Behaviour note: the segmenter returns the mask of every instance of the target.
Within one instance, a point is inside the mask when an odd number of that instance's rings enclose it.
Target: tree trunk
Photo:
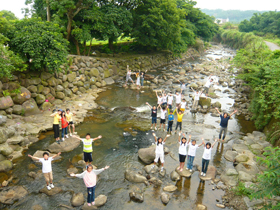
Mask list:
[[[67,31],[67,40],[69,41],[71,35],[71,31],[72,23],[73,19],[69,16],[71,15],[66,15],[68,16]]]
[[[109,47],[110,48],[108,49],[113,50],[113,38],[109,38],[109,43],[108,41]]]
[[[91,50],[92,44],[92,40],[91,38],[90,44],[89,51],[88,49],[88,54],[87,55],[89,56]]]
[[[50,22],[51,20],[50,15],[51,17],[50,11],[49,0],[46,0],[47,8],[47,21]]]
[[[86,41],[84,41],[84,49],[83,54],[85,57],[86,53]]]
[[[79,42],[78,41],[74,39],[74,42],[76,47],[77,55],[80,55],[80,51]]]

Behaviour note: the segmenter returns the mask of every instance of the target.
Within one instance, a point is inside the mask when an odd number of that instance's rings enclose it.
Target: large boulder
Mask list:
[[[9,96],[5,96],[7,97],[1,97],[0,100],[0,110],[6,109],[13,106],[14,104],[14,103],[11,97]]]
[[[0,115],[0,125],[2,125],[6,123],[7,119],[7,117],[3,115]],[[0,138],[0,145],[1,143],[1,136]]]
[[[64,152],[68,152],[73,150],[80,145],[80,140],[79,140],[75,138],[72,137],[68,138],[64,141],[59,144],[58,144],[55,142],[48,147],[48,150],[53,153]]]
[[[62,92],[56,92],[56,98],[63,100],[65,98],[65,94]]]
[[[90,72],[90,75],[96,77],[100,76],[99,75],[99,73],[98,69],[94,68],[92,68]]]
[[[39,105],[45,102],[46,99],[44,95],[40,94],[39,93],[36,97],[36,101],[38,105]]]
[[[76,74],[77,73],[73,72],[72,73],[67,75],[67,78],[68,82],[72,83],[76,78]]]
[[[13,114],[20,115],[24,115],[25,113],[25,111],[22,105],[14,105],[13,108]]]
[[[32,78],[30,79],[26,79],[26,86],[37,85],[41,83],[41,79],[39,78]]]
[[[0,172],[6,172],[12,169],[13,165],[13,163],[9,160],[2,160],[4,161],[0,161]]]
[[[47,80],[52,77],[52,74],[51,74],[47,72],[42,72],[40,78],[43,80]]]
[[[200,97],[199,101],[199,105],[203,107],[206,106],[209,108],[211,105],[211,98],[208,98]]]
[[[232,186],[236,186],[238,183],[238,172],[234,169],[230,169],[232,168],[228,169],[224,172],[223,172],[221,176],[221,180],[223,181],[225,185]]]
[[[44,102],[40,107],[41,110],[48,110],[52,108],[54,106],[49,102]]]
[[[49,86],[55,87],[57,84],[57,79],[53,77],[49,78],[47,81]]]
[[[7,135],[6,128],[0,128],[0,144],[1,144],[5,143],[8,137]]]
[[[44,96],[48,95],[50,92],[51,91],[49,87],[43,87],[42,91],[41,92]]]
[[[16,104],[21,104],[19,105],[23,104],[23,103],[31,98],[31,94],[29,90],[23,87],[20,88],[20,93],[18,94],[14,97],[13,98],[13,102]]]
[[[20,186],[12,186],[10,187],[2,188],[1,192],[0,193],[0,203],[7,204],[5,205],[10,205],[26,196],[28,193],[28,192],[24,187]]]
[[[153,162],[155,158],[155,147],[157,146],[153,145],[148,148],[142,148],[138,150],[138,155],[141,160],[146,164],[149,164]]]
[[[236,156],[235,159],[237,162],[247,162],[249,159],[250,158],[246,155],[244,154],[240,154]]]
[[[214,166],[210,165],[209,167],[208,165],[208,169],[206,173],[206,176],[201,176],[199,172],[199,175],[200,179],[205,180],[205,181],[208,180],[214,180],[216,176],[217,172],[216,168]],[[201,171],[201,166],[200,167],[199,165],[198,170]]]
[[[39,110],[37,104],[33,98],[32,98],[28,100],[23,103],[22,106],[24,108],[25,112],[25,116],[33,115],[39,113]]]
[[[229,150],[227,150],[224,156],[226,160],[233,162],[235,161],[235,157],[239,154],[235,151]]]
[[[72,206],[76,207],[80,206],[84,204],[84,198],[83,193],[77,193],[76,195],[76,193],[72,196],[71,201]]]
[[[243,171],[251,175],[252,175],[256,176],[255,175],[260,173],[260,171],[256,163],[254,162],[251,164],[243,163],[239,163],[235,168],[238,172]]]
[[[6,143],[2,144],[0,144],[0,154],[4,154],[2,155],[7,156],[13,153],[13,149]]]
[[[125,173],[125,179],[126,179],[131,182],[139,183],[143,183],[147,181],[147,178],[145,176],[141,175],[134,171],[128,170],[126,170]]]

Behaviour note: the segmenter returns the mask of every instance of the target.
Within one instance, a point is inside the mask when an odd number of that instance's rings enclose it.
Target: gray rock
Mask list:
[[[157,146],[153,145],[148,148],[142,148],[138,150],[138,155],[141,160],[146,164],[149,164],[153,162],[155,158],[155,147]]]
[[[12,114],[13,112],[13,108],[9,107],[11,108],[9,108],[5,110],[6,114]]]
[[[226,160],[233,162],[234,162],[235,158],[238,154],[236,151],[227,150],[224,156]]]
[[[6,123],[7,119],[7,117],[3,115],[0,115],[0,125],[4,125]],[[1,136],[0,138],[0,145],[1,143]]]
[[[69,89],[68,88],[64,90],[64,93],[66,97],[70,97],[71,98],[73,94],[73,92]]]
[[[40,94],[39,93],[36,97],[36,101],[38,105],[43,104],[44,103],[46,99],[44,95]]]
[[[173,192],[177,190],[177,186],[173,185],[169,185],[167,186],[166,186],[162,189],[165,191],[169,192]]]
[[[14,105],[13,108],[13,114],[22,115],[26,114],[25,113],[25,111],[22,105]]]
[[[0,162],[6,160],[6,157],[1,154],[0,155]]]
[[[0,144],[1,144],[5,143],[8,137],[7,134],[6,128],[0,128]]]
[[[41,193],[47,194],[45,195],[51,196],[62,192],[62,189],[60,187],[56,187],[50,190],[46,189],[48,188],[46,187],[43,188],[38,191]]]
[[[235,159],[237,162],[247,162],[249,159],[250,158],[246,155],[244,154],[240,154],[236,156]]]
[[[0,172],[6,172],[10,171],[13,167],[13,163],[9,160],[2,160],[4,161],[0,161]],[[0,201],[1,203],[1,198]]]
[[[49,87],[43,87],[42,91],[41,92],[44,96],[48,95],[50,92],[51,91]]]
[[[259,144],[253,144],[249,147],[251,147],[251,149],[256,150],[262,150],[263,148],[263,146]]]
[[[152,173],[156,173],[158,171],[158,167],[156,165],[152,164],[148,165],[147,164],[144,168],[145,172],[149,174]],[[152,170],[153,165],[154,167]]]
[[[25,111],[25,116],[27,116],[37,114],[40,112],[36,102],[33,98],[32,98],[28,100],[23,103],[22,106]]]
[[[69,83],[68,82],[64,82],[62,85],[64,89],[68,88],[69,87]]]
[[[57,84],[57,79],[53,77],[49,78],[47,81],[49,86],[55,87]]]
[[[72,206],[77,207],[83,205],[85,200],[83,194],[84,193],[77,193],[76,195],[76,193],[72,196],[71,201]]]
[[[238,183],[238,172],[234,169],[228,169],[227,171],[222,173],[221,178],[221,180],[226,184],[224,185],[232,186],[236,186]]]
[[[142,203],[144,200],[144,194],[143,193],[135,192],[130,192],[129,195],[131,200],[135,201],[136,202]]]
[[[37,86],[33,85],[30,86],[26,88],[32,93],[37,93]]]
[[[52,77],[52,74],[51,74],[47,72],[42,72],[40,78],[43,80],[47,80]]]
[[[110,77],[106,78],[104,80],[108,86],[109,85],[113,84],[116,82]]]
[[[254,177],[251,175],[243,171],[239,171],[239,180],[247,182],[249,182],[253,181]]]
[[[1,97],[0,100],[0,110],[3,110],[13,106],[14,104],[14,103],[11,97],[9,96],[5,96],[7,97]]]
[[[62,92],[56,92],[56,98],[63,100],[65,98],[65,94]]]
[[[207,210],[207,207],[205,205],[201,204],[197,204],[196,209],[197,210]]]
[[[41,79],[39,78],[33,78],[31,79],[26,79],[26,86],[37,85],[41,83]]]
[[[41,110],[48,110],[52,108],[54,106],[49,102],[44,102],[40,107]]]
[[[240,150],[250,150],[247,148],[249,147],[244,144],[233,144],[232,147],[232,149],[237,151]]]
[[[2,144],[0,144],[0,154],[4,154],[2,155],[7,156],[10,155],[13,151],[13,149],[6,143]]]
[[[13,137],[8,139],[6,142],[9,144],[10,144],[14,145],[19,144],[23,141],[24,141],[24,137],[19,135],[15,135],[17,136],[13,136]]]
[[[57,85],[56,88],[57,93],[58,92],[62,92],[64,89],[65,88],[61,85]]]
[[[238,172],[243,171],[247,173],[255,176],[256,174],[260,173],[260,171],[255,163],[251,164],[249,164],[239,163],[235,168]]]
[[[23,104],[23,103],[31,98],[31,94],[29,90],[23,87],[20,88],[20,93],[18,94],[14,97],[13,98],[13,102],[16,104],[21,104],[19,105]]]
[[[170,197],[167,193],[163,192],[162,191],[160,198],[161,196],[161,199],[162,203],[166,205],[166,203],[167,205],[170,199]]]
[[[181,179],[180,175],[175,171],[172,171],[170,175],[171,180],[173,181],[177,181]]]
[[[95,200],[95,206],[99,207],[104,205],[107,201],[107,196],[103,195],[99,195]]]
[[[135,172],[130,170],[126,170],[125,173],[125,179],[126,179],[131,182],[139,183],[143,183],[148,180],[147,179],[146,177]]]
[[[0,202],[4,204],[10,205],[19,200],[25,197],[28,193],[28,192],[24,187],[20,186],[13,186],[9,187],[3,188],[1,192],[0,193]]]
[[[257,205],[263,205],[264,204],[264,200],[260,199],[254,199],[250,200],[248,197],[244,197],[244,201],[249,209],[249,207],[259,206]]]
[[[73,150],[80,145],[80,140],[77,139],[72,137],[70,137],[66,140],[68,141],[64,141],[59,144],[58,145],[55,141],[53,144],[49,145],[48,150],[53,153],[64,152],[68,152]]]
[[[72,83],[76,78],[76,73],[74,72],[72,73],[67,75],[67,78],[68,82]]]

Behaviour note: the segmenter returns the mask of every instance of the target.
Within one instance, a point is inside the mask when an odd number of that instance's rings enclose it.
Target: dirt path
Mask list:
[[[272,51],[276,50],[280,50],[280,47],[277,45],[273,43],[266,41],[265,42],[270,49]]]

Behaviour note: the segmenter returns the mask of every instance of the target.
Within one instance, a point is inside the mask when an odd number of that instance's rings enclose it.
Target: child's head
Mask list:
[[[161,99],[162,95],[161,94],[157,96],[159,96]]]
[[[160,143],[162,143],[162,138],[160,137],[158,137],[157,141],[158,145]]]
[[[176,92],[176,95],[179,95],[179,92]]]
[[[87,133],[86,135],[86,139],[90,139],[91,135],[90,137],[90,133]]]
[[[172,94],[172,92],[169,92],[170,97]]]
[[[92,165],[87,165],[89,166],[86,166],[87,171],[90,172],[92,171],[93,167]]]
[[[48,152],[44,152],[43,155],[43,157],[46,161],[48,159],[49,155],[49,153]]]
[[[155,104],[153,107],[154,111],[156,108]]]
[[[225,118],[229,115],[227,113],[223,113],[223,117]]]
[[[196,140],[192,140],[192,142],[191,142],[194,147],[196,143]]]
[[[67,114],[71,113],[70,112],[70,109],[68,107],[66,110]]]
[[[206,144],[206,148],[209,149],[211,148],[211,143],[207,142]]]
[[[184,97],[182,100],[184,103],[186,101]]]
[[[163,112],[166,108],[167,107],[162,107]]]
[[[168,94],[164,93],[164,97],[165,96]]]
[[[212,82],[213,80],[214,79],[209,80]]]
[[[62,117],[66,116],[65,115],[65,111],[62,111],[61,114]]]
[[[178,113],[181,114],[182,114],[182,111],[180,109]]]
[[[59,108],[58,113],[60,116],[63,110],[61,109],[60,110]]]
[[[169,110],[171,116],[172,114],[173,116],[173,110]]]
[[[185,144],[187,140],[186,141],[186,137],[182,137],[181,142],[181,144]]]

